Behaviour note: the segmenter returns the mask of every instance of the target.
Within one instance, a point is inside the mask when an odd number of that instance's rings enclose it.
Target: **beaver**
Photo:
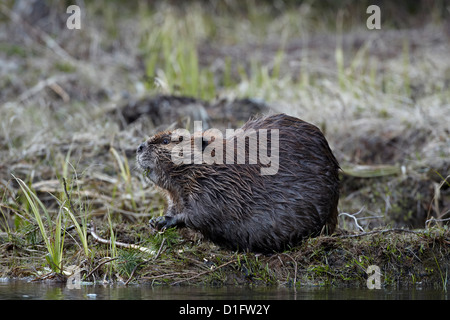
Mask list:
[[[160,132],[140,145],[137,150],[137,163],[148,178],[166,194],[168,205],[165,215],[151,220],[152,226],[159,230],[172,227],[188,227],[196,230],[218,245],[232,250],[249,251],[266,254],[285,250],[294,247],[307,237],[320,235],[323,230],[328,234],[332,234],[337,223],[339,191],[339,165],[320,129],[309,123],[285,114],[275,114],[250,120],[232,135],[224,137],[203,134],[200,148],[210,156],[215,154],[221,145],[233,148],[225,148],[219,160],[227,159],[232,161],[216,161],[212,164],[196,161],[174,161],[172,155],[175,148],[181,144],[184,138],[170,131]],[[239,160],[238,139],[246,132],[255,132],[257,139],[267,138],[268,146],[266,151],[270,150],[272,155],[278,154],[278,165],[272,173],[262,174],[262,168],[270,169],[267,161],[262,161],[263,148],[258,148],[256,156],[251,157],[250,137],[245,137],[245,153],[245,162]],[[194,136],[187,143],[195,149]],[[215,149],[207,149],[215,141]],[[280,150],[273,150],[272,146],[276,146]],[[270,138],[267,132],[271,131]]]

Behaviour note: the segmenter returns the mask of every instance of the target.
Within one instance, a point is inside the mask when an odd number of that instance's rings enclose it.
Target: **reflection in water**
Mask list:
[[[264,287],[209,287],[177,287],[141,285],[81,285],[80,289],[69,289],[63,284],[29,282],[24,280],[10,280],[0,279],[0,296],[0,300],[11,299],[21,299],[60,300],[66,299],[127,300],[174,300],[178,299],[187,300],[219,299],[236,300],[325,300],[341,299],[339,300],[364,299],[407,300],[416,299],[449,299],[448,293],[441,290],[414,288],[397,290],[391,289],[370,290],[366,288],[342,288],[310,287],[294,289],[290,288]]]

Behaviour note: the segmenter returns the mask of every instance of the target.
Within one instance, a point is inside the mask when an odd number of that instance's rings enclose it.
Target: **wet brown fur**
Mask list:
[[[339,165],[320,130],[313,125],[299,119],[283,114],[278,114],[248,121],[241,129],[279,129],[279,169],[275,175],[261,175],[262,163],[252,164],[174,164],[171,160],[171,150],[178,142],[163,140],[171,137],[171,132],[158,133],[140,146],[137,155],[137,161],[142,169],[147,170],[148,176],[155,184],[166,191],[168,198],[168,206],[165,216],[152,221],[157,228],[176,226],[186,226],[199,231],[206,237],[218,244],[234,250],[247,250],[263,253],[281,251],[299,244],[306,237],[318,235],[323,229],[328,233],[333,233],[337,222],[337,207],[339,195]],[[224,147],[224,159],[227,154]]]

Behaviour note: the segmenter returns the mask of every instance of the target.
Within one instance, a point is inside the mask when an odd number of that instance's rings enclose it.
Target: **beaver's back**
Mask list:
[[[298,244],[303,238],[319,234],[325,225],[327,233],[332,233],[337,222],[337,208],[339,193],[338,163],[331,151],[325,138],[318,128],[299,119],[281,114],[248,121],[242,128],[244,130],[279,129],[279,167],[277,173],[272,175],[261,175],[260,169],[261,165],[238,164],[211,165],[208,169],[208,174],[198,180],[199,190],[190,195],[189,205],[193,213],[188,215],[187,225],[200,231],[213,241],[232,249],[240,249],[261,252],[280,251]]]

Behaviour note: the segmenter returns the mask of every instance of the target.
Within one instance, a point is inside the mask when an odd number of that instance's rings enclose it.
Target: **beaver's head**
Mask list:
[[[195,147],[194,138],[190,136],[187,130],[178,129],[173,131],[166,131],[158,133],[137,147],[137,161],[138,165],[149,179],[158,186],[168,190],[178,186],[173,184],[179,184],[181,180],[185,180],[195,170],[200,167],[192,164],[194,163],[199,164],[195,160],[198,155],[201,159],[201,152],[208,143],[208,141],[203,140],[201,134],[199,137],[199,146]],[[199,153],[194,151],[199,149]]]
[[[153,182],[160,187],[167,188],[168,178],[167,173],[170,171],[174,164],[171,159],[171,151],[178,142],[172,141],[170,131],[166,131],[157,134],[141,144],[137,149],[137,161],[138,165],[144,172],[145,176],[149,178]]]

